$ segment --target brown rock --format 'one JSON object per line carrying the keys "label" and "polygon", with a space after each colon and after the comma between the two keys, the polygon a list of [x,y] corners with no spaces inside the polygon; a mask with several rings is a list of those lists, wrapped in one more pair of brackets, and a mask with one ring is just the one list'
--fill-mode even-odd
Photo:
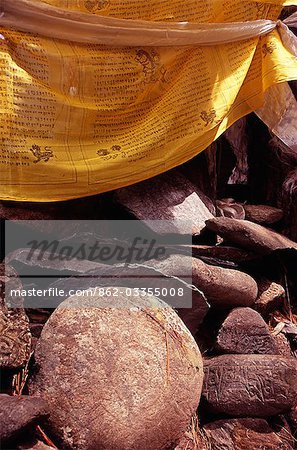
{"label": "brown rock", "polygon": [[6,274],[5,271],[4,264],[0,264],[0,367],[10,369],[18,368],[25,365],[29,359],[31,347],[31,336],[28,319],[22,306],[22,299],[16,298],[12,298],[13,304],[18,307],[12,308],[8,308],[5,299],[5,295],[8,296],[10,289],[18,289],[21,287],[20,282],[15,271],[6,265]]}
{"label": "brown rock", "polygon": [[4,394],[0,394],[0,442],[6,442],[17,437],[18,435],[29,427],[48,416],[48,410],[46,402],[43,399],[26,396],[9,396]]}
{"label": "brown rock", "polygon": [[107,450],[154,450],[163,449],[176,442],[182,437],[199,402],[203,379],[202,359],[196,343],[186,328],[173,310],[158,300],[148,296],[136,301],[121,294],[112,304],[110,297],[86,299],[72,298],[62,304],[49,319],[44,328],[36,349],[37,374],[31,383],[30,391],[37,395],[44,395],[50,406],[49,426],[54,435],[60,440],[61,447],[80,450],[103,448]]}
{"label": "brown rock", "polygon": [[[185,234],[189,234],[189,228],[183,222],[193,223],[192,234],[199,234],[205,227],[205,221],[213,217],[204,202],[204,195],[200,194],[197,189],[187,178],[175,171],[171,172],[134,185],[117,190],[115,196],[115,200],[139,220],[181,221],[176,224],[175,232]],[[154,223],[148,224],[156,233],[169,233],[168,224]]]}
{"label": "brown rock", "polygon": [[204,431],[207,437],[212,450],[265,450],[293,450],[293,447],[276,432],[274,430],[264,419],[246,418],[239,419],[219,420],[208,424],[204,426]]}
{"label": "brown rock", "polygon": [[[75,199],[66,201],[50,202],[28,202],[6,201],[0,201],[0,217],[7,220],[22,220],[42,221],[44,222],[39,224],[44,226],[44,231],[50,232],[54,230],[59,230],[58,224],[54,222],[50,222],[50,220],[74,220],[79,219],[83,220],[92,219],[103,219],[106,208],[104,209],[105,195],[99,195]],[[34,226],[33,221],[30,225]],[[70,222],[68,225],[73,226]]]}
{"label": "brown rock", "polygon": [[[187,285],[183,285],[183,289],[189,289],[191,285],[196,283],[192,283],[191,274],[191,270],[193,259],[190,257],[182,255],[172,255],[165,260],[152,260],[147,262],[147,267],[152,267],[160,273],[168,277],[176,277],[184,280]],[[209,304],[205,295],[197,285],[198,289],[192,289],[188,295],[191,295],[192,303],[192,307],[183,308],[179,307],[176,307],[178,314],[186,325],[193,335],[197,332],[206,315],[209,310]]]}
{"label": "brown rock", "polygon": [[192,293],[192,308],[175,308],[179,316],[183,321],[191,333],[195,335],[204,319],[209,309],[209,306],[203,293],[193,290]]}
{"label": "brown rock", "polygon": [[[190,250],[191,250],[192,256],[198,258],[203,256],[209,258],[213,260],[229,261],[237,263],[240,263],[255,259],[258,256],[251,252],[247,252],[241,249],[235,247],[225,246],[213,246],[193,245]],[[186,246],[182,247],[182,249]]]}
{"label": "brown rock", "polygon": [[[22,233],[22,226],[40,232],[46,235],[51,234],[59,236],[59,238],[72,236],[76,233],[83,231],[83,220],[103,220],[108,219],[113,216],[109,212],[112,210],[110,197],[107,201],[105,194],[58,202],[27,202],[5,201],[0,201],[0,217],[6,220],[14,221],[14,226],[18,224]],[[87,226],[90,232],[90,221]],[[104,222],[101,222],[102,227]]]}
{"label": "brown rock", "polygon": [[[236,158],[236,164],[233,168],[232,172],[228,180],[228,184],[235,185],[243,185],[247,183],[249,174],[248,151],[249,144],[248,139],[248,134],[247,117],[243,117],[235,122],[234,124],[225,131],[224,136],[230,147]],[[221,176],[221,171],[226,169],[225,154],[224,157],[224,163],[220,164],[220,170],[219,179]]]}
{"label": "brown rock", "polygon": [[253,304],[257,296],[258,290],[255,280],[247,274],[237,270],[224,268],[216,266],[212,266],[205,263],[198,259],[194,258],[193,261],[193,284],[201,289],[212,306],[219,307],[249,306]]}
{"label": "brown rock", "polygon": [[279,334],[273,336],[274,339],[277,347],[277,353],[283,356],[290,357],[292,356],[292,353],[289,341],[283,333],[279,333]]}
{"label": "brown rock", "polygon": [[203,395],[207,409],[212,412],[226,414],[235,417],[244,417],[248,416],[265,417],[279,414],[288,411],[297,403],[297,362],[295,358],[288,358],[277,355],[223,355],[204,360],[205,373]]}
{"label": "brown rock", "polygon": [[258,282],[258,296],[253,307],[262,314],[265,315],[273,310],[282,303],[283,297],[284,299],[285,292],[284,288],[280,285],[274,282],[267,280],[263,279]]}
{"label": "brown rock", "polygon": [[289,412],[288,417],[288,421],[292,432],[294,437],[297,438],[297,406],[296,406]]}
{"label": "brown rock", "polygon": [[[291,167],[292,171],[291,169],[287,174],[287,176],[282,186],[280,187],[282,195],[282,200],[284,205],[286,209],[285,228],[285,234],[292,239],[296,241],[297,239],[297,183],[297,165],[295,161]],[[297,95],[297,83],[295,83],[295,95]],[[294,155],[294,159],[296,160],[296,152],[291,150]]]}
{"label": "brown rock", "polygon": [[23,444],[18,446],[18,450],[52,450],[53,448],[40,441],[36,441],[27,444]]}
{"label": "brown rock", "polygon": [[259,313],[250,308],[236,308],[231,311],[223,323],[219,331],[217,339],[216,347],[219,352],[234,354],[278,354],[279,350],[273,336],[271,334],[267,325]]}
{"label": "brown rock", "polygon": [[265,225],[273,224],[280,221],[283,217],[284,213],[281,209],[266,205],[252,205],[244,204],[243,206],[245,211],[246,219],[252,222]]}
{"label": "brown rock", "polygon": [[195,430],[189,429],[184,435],[180,442],[178,444],[173,450],[209,450],[209,447],[207,446],[207,442],[202,434],[199,430]]}
{"label": "brown rock", "polygon": [[192,263],[192,278],[191,283],[203,292],[210,304],[217,307],[248,306],[254,303],[257,296],[258,290],[257,285],[254,279],[245,273],[232,269],[228,269],[209,265],[198,259],[194,258],[190,262],[189,257],[182,255],[172,255],[165,260],[159,261],[151,261],[148,263],[158,270],[168,275],[180,276],[184,273],[187,273],[188,268]]}
{"label": "brown rock", "polygon": [[260,225],[246,220],[240,220],[223,217],[218,217],[207,221],[206,224],[207,228],[216,233],[226,240],[247,250],[258,252],[260,254],[268,254],[275,250],[282,249],[293,249],[297,250],[297,243],[292,241],[284,236]]}
{"label": "brown rock", "polygon": [[230,198],[228,199],[229,198],[225,199],[219,200],[216,203],[219,217],[220,216],[232,218],[239,219],[245,219],[245,211],[242,205],[235,202],[235,200]]}
{"label": "brown rock", "polygon": [[37,341],[39,337],[44,326],[44,325],[53,311],[52,309],[32,308],[27,308],[26,311],[30,324],[30,329],[32,336],[32,348],[36,348],[33,344],[33,340]]}

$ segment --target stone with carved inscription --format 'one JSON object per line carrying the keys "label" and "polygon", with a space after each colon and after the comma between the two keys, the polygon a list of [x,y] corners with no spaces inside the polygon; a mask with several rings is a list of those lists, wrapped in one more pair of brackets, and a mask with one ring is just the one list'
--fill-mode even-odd
{"label": "stone with carved inscription", "polygon": [[206,424],[203,429],[210,447],[213,450],[293,450],[294,447],[290,444],[291,439],[280,432],[275,431],[267,422],[265,419],[253,418],[243,418],[241,419],[225,419]]}
{"label": "stone with carved inscription", "polygon": [[279,222],[283,218],[284,214],[283,210],[278,208],[273,207],[268,205],[254,205],[244,204],[243,207],[245,211],[246,219],[253,222],[260,224],[267,225],[273,224]]}
{"label": "stone with carved inscription", "polygon": [[278,346],[267,325],[259,313],[250,308],[234,308],[229,314],[223,323],[218,333],[216,347],[219,352],[234,354],[279,354]]}
{"label": "stone with carved inscription", "polygon": [[289,357],[293,356],[293,355],[289,341],[284,333],[281,332],[275,335],[275,333],[273,336],[277,346],[278,352],[280,355]]}
{"label": "stone with carved inscription", "polygon": [[204,359],[204,383],[202,395],[206,409],[210,412],[224,414],[235,417],[244,417],[248,416],[261,417],[273,416],[290,410],[297,403],[297,359],[275,355],[223,355]]}
{"label": "stone with carved inscription", "polygon": [[297,250],[297,243],[278,233],[255,223],[245,220],[234,219],[226,217],[217,217],[206,221],[206,225],[208,229],[216,233],[225,240],[246,250],[255,252],[259,254],[265,255],[277,250],[292,249]]}
{"label": "stone with carved inscription", "polygon": [[[192,284],[201,291],[202,291],[210,305],[217,308],[227,308],[239,306],[249,306],[253,305],[258,293],[257,283],[251,276],[241,271],[228,268],[211,265],[206,263],[200,259],[184,255],[171,255],[167,259],[161,260],[150,260],[147,264],[167,275],[184,278],[188,284]],[[189,267],[192,268],[192,279],[189,279]]]}
{"label": "stone with carved inscription", "polygon": [[0,368],[15,369],[25,365],[30,357],[31,345],[31,335],[29,327],[29,321],[22,306],[22,299],[15,296],[10,296],[9,291],[15,289],[20,289],[21,285],[16,273],[11,267],[6,266],[6,272],[4,264],[0,264]]}
{"label": "stone with carved inscription", "polygon": [[263,315],[266,315],[277,307],[282,304],[285,296],[285,289],[280,284],[273,282],[269,280],[262,279],[258,281],[258,296],[253,307],[259,312]]}
{"label": "stone with carved inscription", "polygon": [[30,393],[48,400],[50,410],[49,429],[56,440],[59,449],[88,450],[94,449],[159,450],[169,448],[181,438],[198,406],[202,388],[203,375],[202,358],[194,339],[179,317],[168,305],[149,295],[134,298],[125,294],[124,288],[119,288],[119,295],[112,300],[109,295],[93,297],[72,297],[61,304],[54,312],[45,325],[35,351],[36,371],[29,384]]}

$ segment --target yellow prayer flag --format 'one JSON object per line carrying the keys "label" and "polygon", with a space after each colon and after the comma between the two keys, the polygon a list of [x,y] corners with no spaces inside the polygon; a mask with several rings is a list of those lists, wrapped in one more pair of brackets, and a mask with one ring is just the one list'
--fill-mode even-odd
{"label": "yellow prayer flag", "polygon": [[[125,26],[133,28],[132,35],[144,36],[142,29],[149,29],[147,20],[158,29],[159,23],[168,22],[168,40],[171,34],[170,24],[178,23],[178,34],[196,24],[224,24],[267,20],[276,21],[283,5],[297,4],[289,1],[195,0],[152,0],[145,2],[138,0],[67,0],[25,1],[7,0],[16,5],[26,4],[34,9],[37,4],[49,5],[48,11],[57,23],[57,30],[66,10],[76,12],[72,24],[75,31],[75,20],[90,31],[90,43],[82,42],[79,35],[68,40],[51,37],[54,29],[42,22],[47,13],[28,13],[28,19],[44,28],[44,33],[33,34],[7,25],[5,7],[3,17],[0,21],[0,68],[0,129],[0,198],[8,200],[37,201],[55,201],[91,195],[125,186],[159,174],[189,160],[207,147],[234,122],[263,104],[264,92],[272,85],[297,78],[297,59],[293,52],[284,45],[278,29],[273,24],[270,33],[235,42],[212,45],[138,45],[136,37],[135,44],[127,46],[97,44],[92,41],[94,26],[104,17],[125,19],[116,25],[123,28],[119,37],[112,21],[113,37],[119,41],[130,35]],[[25,7],[20,14],[27,13]]]}

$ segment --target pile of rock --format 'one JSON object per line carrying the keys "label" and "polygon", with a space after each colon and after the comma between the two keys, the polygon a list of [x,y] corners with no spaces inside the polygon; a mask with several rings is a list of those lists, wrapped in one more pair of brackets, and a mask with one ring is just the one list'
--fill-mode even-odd
{"label": "pile of rock", "polygon": [[[192,268],[193,309],[180,308],[176,312],[160,300],[148,295],[136,303],[121,294],[116,307],[110,308],[110,299],[101,297],[98,305],[78,303],[75,297],[64,302],[51,314],[46,310],[28,310],[30,324],[21,303],[13,311],[4,304],[4,288],[1,292],[0,325],[3,333],[0,339],[0,361],[5,376],[24,372],[29,381],[14,392],[18,397],[0,395],[0,420],[2,427],[2,439],[9,448],[45,449],[54,445],[61,450],[166,450],[261,450],[294,450],[297,425],[297,360],[295,356],[297,332],[293,313],[297,244],[269,227],[281,220],[281,211],[268,206],[242,205],[238,208],[226,200],[219,202],[219,218],[215,206],[180,174],[174,179],[172,174],[160,177],[157,184],[153,180],[117,191],[113,205],[121,213],[138,220],[157,219],[169,220],[191,218],[194,246],[178,245],[166,260],[148,261],[148,267],[168,277],[177,276],[182,278],[183,268],[190,264]],[[1,274],[2,286],[7,282],[7,275],[14,270],[8,267],[5,275]],[[28,366],[30,351],[36,345],[33,364]],[[156,223],[155,233],[165,233]],[[241,218],[234,218],[232,208]],[[185,232],[181,224],[178,233]]]}

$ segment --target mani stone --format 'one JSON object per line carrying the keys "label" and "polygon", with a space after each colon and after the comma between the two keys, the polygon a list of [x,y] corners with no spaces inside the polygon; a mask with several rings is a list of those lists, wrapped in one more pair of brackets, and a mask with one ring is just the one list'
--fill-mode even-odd
{"label": "mani stone", "polygon": [[26,396],[9,396],[5,394],[0,394],[0,442],[5,442],[15,438],[22,432],[37,423],[38,421],[43,420],[48,416],[48,410],[46,402],[41,398]]}
{"label": "mani stone", "polygon": [[271,206],[265,205],[252,205],[244,204],[243,207],[245,211],[245,216],[247,220],[257,223],[266,225],[273,224],[280,221],[283,217],[283,210]]}
{"label": "mani stone", "polygon": [[50,410],[49,428],[57,440],[59,448],[82,450],[98,449],[113,450],[162,450],[174,445],[181,438],[198,406],[202,390],[203,374],[203,361],[199,350],[192,336],[176,313],[163,302],[149,295],[137,299],[124,295],[123,288],[119,288],[119,294],[112,307],[110,296],[86,298],[74,297],[63,302],[54,312],[45,325],[37,345],[35,355],[37,369],[29,387],[31,393],[43,397],[48,401]]}
{"label": "mani stone", "polygon": [[238,306],[250,306],[254,303],[258,293],[258,289],[257,284],[251,276],[241,271],[207,264],[197,258],[193,258],[192,270],[193,276],[193,284],[204,293],[211,306],[219,308],[228,308]]}
{"label": "mani stone", "polygon": [[290,343],[286,336],[286,335],[281,332],[276,335],[273,335],[273,337],[276,343],[278,351],[278,355],[279,354],[283,356],[291,357],[292,355],[292,353]]}
{"label": "mani stone", "polygon": [[275,232],[260,225],[246,220],[240,220],[224,217],[219,217],[207,220],[206,225],[208,229],[216,233],[224,239],[247,250],[256,252],[262,255],[268,254],[275,250],[286,249],[293,249],[297,250],[297,243],[280,234]]}
{"label": "mani stone", "polygon": [[275,432],[273,428],[268,424],[266,420],[257,418],[244,418],[240,419],[228,419],[220,420],[207,424],[203,428],[204,432],[212,450],[293,450],[293,448],[284,436],[280,433]]}
{"label": "mani stone", "polygon": [[8,296],[8,289],[20,289],[20,283],[16,273],[12,268],[6,266],[6,273],[5,271],[4,264],[0,264],[0,368],[15,369],[25,365],[30,357],[31,345],[31,336],[28,319],[22,306],[22,299],[17,299],[15,306],[15,308],[8,308],[5,299],[5,295]]}
{"label": "mani stone", "polygon": [[[146,264],[167,275],[181,278],[188,282],[188,284],[193,284],[198,290],[202,291],[210,305],[216,307],[220,308],[240,306],[248,306],[253,305],[257,297],[258,291],[257,283],[252,277],[247,274],[237,270],[215,266],[203,262],[202,260],[183,255],[173,255],[163,260],[151,260]],[[191,279],[189,279],[189,268],[191,269],[190,274]]]}
{"label": "mani stone", "polygon": [[[189,229],[188,224],[192,224],[192,234],[199,234],[205,227],[205,220],[213,218],[213,214],[209,210],[203,201],[204,195],[200,194],[195,186],[185,177],[181,174],[175,171],[170,172],[134,185],[117,190],[115,196],[116,201],[130,213],[139,220],[166,221],[176,221],[175,224],[176,229],[170,231],[182,234],[189,234]],[[151,229],[156,232],[162,234],[169,232],[168,223],[156,222],[152,222],[148,224]]]}
{"label": "mani stone", "polygon": [[297,360],[293,358],[288,358],[277,355],[223,355],[204,360],[204,383],[202,396],[205,402],[205,406],[209,412],[238,417],[252,416],[257,417],[266,417],[284,413],[288,411],[297,403]]}
{"label": "mani stone", "polygon": [[262,314],[267,314],[277,307],[281,303],[283,298],[284,298],[285,292],[284,288],[280,285],[274,282],[267,280],[263,279],[258,282],[258,296],[253,307]]}
{"label": "mani stone", "polygon": [[216,347],[219,352],[234,354],[277,354],[279,353],[277,345],[267,325],[259,313],[250,308],[234,308],[229,314],[223,323],[219,331],[217,339]]}

